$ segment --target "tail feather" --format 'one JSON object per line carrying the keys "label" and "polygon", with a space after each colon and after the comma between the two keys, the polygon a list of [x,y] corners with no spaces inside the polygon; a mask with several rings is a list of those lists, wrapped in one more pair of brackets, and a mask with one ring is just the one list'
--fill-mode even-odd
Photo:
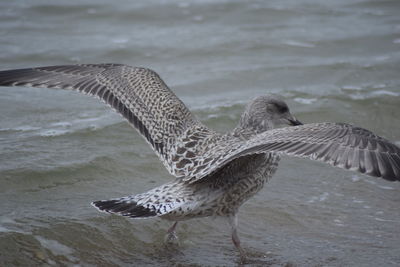
{"label": "tail feather", "polygon": [[181,191],[186,192],[186,190],[180,190],[179,184],[173,183],[169,183],[140,194],[105,200],[95,201],[90,204],[100,211],[133,218],[142,218],[163,216],[171,213],[175,214],[181,212],[187,201],[185,201],[184,196],[181,195]]}
{"label": "tail feather", "polygon": [[90,204],[100,211],[110,213],[114,213],[119,215],[124,216],[135,218],[141,218],[158,216],[157,212],[149,207],[145,207],[141,205],[139,205],[135,202],[130,200],[129,201],[124,198],[118,199],[105,200],[95,201]]}

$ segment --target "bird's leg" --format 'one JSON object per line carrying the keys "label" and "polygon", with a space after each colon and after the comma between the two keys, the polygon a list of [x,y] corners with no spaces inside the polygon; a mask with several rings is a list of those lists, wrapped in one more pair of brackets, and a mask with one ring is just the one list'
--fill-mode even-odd
{"label": "bird's leg", "polygon": [[175,230],[178,223],[177,220],[167,231],[167,233],[165,237],[165,243],[170,244],[177,244],[178,242],[178,236],[176,234]]}
{"label": "bird's leg", "polygon": [[246,254],[240,244],[240,240],[237,233],[237,215],[235,214],[230,216],[229,217],[229,223],[231,227],[232,242],[238,250],[240,254],[242,262],[243,261],[246,259]]}
{"label": "bird's leg", "polygon": [[167,231],[167,233],[175,233],[175,230],[178,223],[178,221],[176,221]]}

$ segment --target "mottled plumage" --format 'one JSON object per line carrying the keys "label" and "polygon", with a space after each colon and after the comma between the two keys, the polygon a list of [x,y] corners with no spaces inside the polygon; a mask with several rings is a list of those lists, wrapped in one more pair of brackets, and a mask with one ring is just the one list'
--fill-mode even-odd
{"label": "mottled plumage", "polygon": [[[397,146],[365,129],[342,123],[316,123],[303,125],[292,116],[286,103],[277,96],[264,96],[258,97],[248,104],[236,128],[225,134],[220,134],[208,128],[198,121],[165,84],[155,72],[145,68],[140,68],[117,64],[56,66],[0,71],[0,86],[25,86],[70,89],[99,97],[129,121],[153,148],[167,169],[176,179],[142,194],[109,200],[96,201],[92,203],[99,210],[133,218],[158,217],[175,221],[207,216],[224,216],[230,218],[233,242],[243,256],[236,230],[236,215],[240,206],[248,199],[259,191],[265,183],[275,172],[282,154],[325,162],[331,165],[386,179],[391,181],[400,180],[400,150]],[[296,126],[274,129],[277,125],[286,125]],[[169,231],[169,235],[173,235],[176,224]]]}

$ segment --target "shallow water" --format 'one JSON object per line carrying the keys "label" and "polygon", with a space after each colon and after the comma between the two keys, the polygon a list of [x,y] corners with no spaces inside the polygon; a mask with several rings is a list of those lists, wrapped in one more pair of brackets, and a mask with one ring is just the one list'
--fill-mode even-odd
{"label": "shallow water", "polygon": [[[326,2],[306,0],[288,1],[162,1],[82,1],[78,4],[67,0],[55,1],[0,1],[0,69],[60,64],[113,62],[149,67],[157,71],[176,93],[205,124],[220,131],[226,131],[234,127],[246,102],[257,95],[275,93],[283,95],[290,105],[292,111],[302,122],[338,121],[356,124],[400,144],[400,1],[343,0]],[[170,223],[159,220],[131,220],[99,213],[89,205],[90,201],[139,193],[170,180],[170,176],[147,145],[122,118],[97,100],[70,91],[24,88],[0,88],[0,266],[48,265],[87,266],[155,265],[162,266],[229,266],[239,263],[239,258],[231,243],[227,223],[220,219],[202,219],[183,222],[178,229],[181,245],[167,249],[163,244],[164,234]],[[239,230],[243,245],[249,254],[249,265],[342,266],[400,266],[400,185],[300,159],[285,158],[274,178],[257,196],[244,205],[239,215]]]}

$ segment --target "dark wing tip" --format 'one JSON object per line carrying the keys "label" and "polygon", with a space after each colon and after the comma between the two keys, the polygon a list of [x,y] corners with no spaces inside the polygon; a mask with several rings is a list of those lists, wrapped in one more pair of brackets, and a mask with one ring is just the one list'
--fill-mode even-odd
{"label": "dark wing tip", "polygon": [[370,131],[363,128],[342,123],[337,123],[337,125],[343,129],[348,129],[343,135],[339,135],[337,139],[333,141],[336,145],[332,147],[327,146],[328,153],[326,153],[326,157],[321,160],[330,163],[329,160],[340,165],[332,164],[332,165],[357,171],[364,174],[375,177],[380,177],[389,181],[400,181],[400,149],[397,145],[386,139],[377,135]]}
{"label": "dark wing tip", "polygon": [[[32,74],[35,70],[31,68],[29,69],[22,69],[8,70],[0,71],[0,85],[3,86],[14,86],[27,84],[29,82],[26,80],[31,80],[32,78]],[[26,77],[25,81],[21,81],[20,78],[21,76]]]}
{"label": "dark wing tip", "polygon": [[147,208],[137,204],[136,202],[124,201],[120,199],[114,199],[110,200],[105,200],[95,201],[90,204],[100,211],[110,213],[114,213],[120,215],[134,218],[145,217],[150,217],[157,216],[156,212]]}
{"label": "dark wing tip", "polygon": [[389,181],[400,181],[400,154],[385,154],[385,155],[381,157],[382,162],[379,162],[379,166],[382,178]]}

